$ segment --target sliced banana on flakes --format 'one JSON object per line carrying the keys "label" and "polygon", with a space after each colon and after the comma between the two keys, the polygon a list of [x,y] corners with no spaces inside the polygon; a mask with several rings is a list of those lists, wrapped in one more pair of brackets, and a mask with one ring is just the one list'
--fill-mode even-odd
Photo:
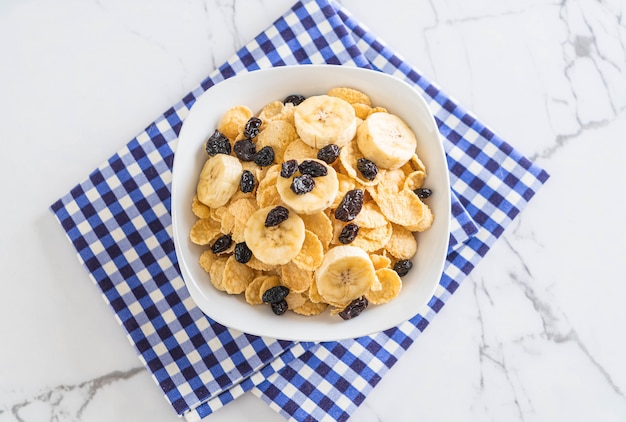
{"label": "sliced banana on flakes", "polygon": [[283,265],[288,263],[299,254],[305,239],[305,226],[303,220],[294,212],[289,212],[287,219],[274,226],[268,227],[265,224],[267,216],[274,207],[271,206],[260,209],[252,214],[248,220],[244,233],[244,238],[247,245],[253,253],[254,256],[265,264],[274,265]]}
{"label": "sliced banana on flakes", "polygon": [[294,112],[294,121],[297,132],[301,140],[310,146],[319,149],[331,143],[341,147],[353,139],[356,132],[357,124],[356,115],[353,107],[346,101],[340,98],[327,95],[319,95],[310,97],[297,106]]}
{"label": "sliced banana on flakes", "polygon": [[197,188],[197,197],[200,202],[212,208],[217,208],[226,204],[237,191],[243,171],[243,168],[239,160],[235,157],[223,154],[218,154],[206,160],[199,177]]}
{"label": "sliced banana on flakes", "polygon": [[309,161],[314,161],[319,163],[328,170],[326,175],[313,178],[315,184],[312,190],[308,192],[299,194],[294,192],[291,187],[294,179],[302,174],[298,170],[291,176],[286,178],[279,175],[276,182],[276,187],[283,202],[299,214],[315,214],[327,208],[335,201],[339,188],[339,184],[336,171],[321,160],[313,159]]}
{"label": "sliced banana on flakes", "polygon": [[416,138],[413,132],[405,122],[399,117],[393,114],[387,113],[373,113],[366,118],[358,127],[356,140],[360,151],[366,158],[374,162],[379,168],[390,169],[398,169],[408,162],[415,153],[417,142]]}
{"label": "sliced banana on flakes", "polygon": [[317,292],[326,302],[335,305],[346,305],[355,299],[364,295],[379,284],[373,264],[367,253],[362,248],[346,245],[333,247],[325,254],[322,264],[315,273]]}

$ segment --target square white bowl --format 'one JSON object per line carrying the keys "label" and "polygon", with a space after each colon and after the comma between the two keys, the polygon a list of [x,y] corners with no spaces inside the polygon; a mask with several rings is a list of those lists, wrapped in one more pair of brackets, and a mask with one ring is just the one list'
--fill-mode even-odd
{"label": "square white bowl", "polygon": [[[448,249],[450,216],[450,185],[445,155],[434,118],[425,101],[417,90],[399,79],[377,71],[337,65],[301,65],[259,70],[234,76],[213,86],[198,98],[183,123],[174,159],[171,202],[175,249],[182,275],[192,298],[203,312],[213,320],[230,328],[260,336],[299,341],[333,341],[369,335],[398,325],[416,315],[430,300],[440,280]],[[320,95],[337,86],[351,87],[369,94],[374,105],[383,107],[402,118],[414,131],[418,140],[417,153],[425,164],[428,174],[425,184],[434,194],[426,200],[435,217],[432,227],[417,235],[419,249],[413,259],[413,268],[403,279],[403,287],[398,297],[383,305],[371,305],[358,317],[345,321],[338,316],[330,316],[328,312],[315,316],[303,316],[288,312],[280,316],[274,315],[268,305],[250,306],[241,295],[230,295],[214,288],[207,273],[198,264],[199,257],[206,248],[193,244],[189,239],[189,231],[197,219],[190,209],[195,194],[198,176],[207,156],[204,145],[226,111],[236,105],[246,105],[256,113],[269,102],[282,99],[291,94]]]}

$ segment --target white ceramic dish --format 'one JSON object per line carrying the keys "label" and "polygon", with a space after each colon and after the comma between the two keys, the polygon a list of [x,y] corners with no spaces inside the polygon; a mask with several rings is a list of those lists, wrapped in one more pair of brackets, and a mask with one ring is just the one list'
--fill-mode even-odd
{"label": "white ceramic dish", "polygon": [[[204,313],[214,320],[228,327],[255,335],[298,341],[331,341],[363,336],[393,327],[413,317],[430,299],[440,279],[444,265],[449,237],[450,200],[448,175],[445,156],[434,119],[421,95],[412,87],[396,78],[379,72],[351,67],[330,65],[300,65],[255,71],[230,78],[213,86],[196,101],[182,127],[175,155],[172,186],[172,213],[175,248],[183,278],[193,299]],[[207,157],[204,148],[205,141],[217,126],[225,111],[235,105],[246,105],[256,112],[272,100],[281,100],[290,94],[298,93],[307,96],[324,93],[333,86],[349,86],[367,93],[375,105],[384,107],[403,118],[411,126],[418,138],[417,152],[427,167],[428,177],[425,184],[435,192],[427,201],[435,216],[433,227],[417,236],[419,245],[412,271],[403,278],[403,287],[399,296],[387,304],[370,307],[356,318],[346,321],[337,316],[330,316],[328,312],[314,317],[307,317],[288,312],[281,316],[274,315],[268,306],[247,304],[242,296],[229,295],[213,288],[208,275],[198,264],[198,257],[207,248],[195,245],[189,241],[189,231],[196,219],[190,207],[195,192],[198,174]]]}

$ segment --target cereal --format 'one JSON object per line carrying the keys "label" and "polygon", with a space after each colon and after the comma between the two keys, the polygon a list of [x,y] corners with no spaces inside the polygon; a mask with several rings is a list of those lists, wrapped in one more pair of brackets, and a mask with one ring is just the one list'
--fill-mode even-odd
{"label": "cereal", "polygon": [[254,278],[247,286],[245,290],[244,295],[246,302],[252,305],[258,305],[262,304],[262,295],[261,288],[264,282],[269,276],[262,275]]}
{"label": "cereal", "polygon": [[299,306],[291,310],[294,312],[301,315],[308,316],[318,315],[322,313],[326,309],[328,305],[320,302],[316,303],[309,300]]}
{"label": "cereal", "polygon": [[254,271],[244,264],[239,263],[232,254],[227,260],[224,268],[222,284],[225,291],[230,294],[238,294],[244,292],[246,288],[252,281],[254,277]]}
{"label": "cereal", "polygon": [[292,310],[299,307],[303,305],[309,300],[308,298],[308,294],[303,293],[299,293],[292,291],[290,291],[290,292],[285,299],[287,303],[288,307],[288,309],[292,309]]}
{"label": "cereal", "polygon": [[325,252],[327,250],[333,237],[333,227],[330,218],[322,212],[301,216],[305,224],[305,228],[315,234],[320,241]]}
{"label": "cereal", "polygon": [[323,246],[316,234],[309,230],[305,230],[305,239],[300,252],[292,261],[301,269],[312,271],[316,270],[321,264],[324,253]]}
{"label": "cereal", "polygon": [[366,296],[370,303],[378,305],[386,303],[398,296],[402,287],[402,281],[399,275],[394,270],[387,268],[376,270],[376,274],[382,286],[380,290],[375,291],[371,290],[366,294]]}
{"label": "cereal", "polygon": [[275,155],[275,162],[284,162],[283,157],[287,146],[297,138],[297,134],[294,126],[287,121],[283,120],[273,120],[266,125],[264,130],[260,132],[256,140],[257,150],[261,149],[262,147],[269,146],[273,148]]}
{"label": "cereal", "polygon": [[301,140],[300,139],[296,139],[286,147],[283,156],[283,160],[286,161],[293,159],[297,160],[299,162],[308,159],[317,158],[317,149],[314,148],[308,145]]}
{"label": "cereal", "polygon": [[212,264],[209,270],[209,277],[211,282],[215,288],[221,291],[225,291],[225,288],[223,284],[224,272],[225,267],[226,263],[229,258],[224,256],[216,258]]}
{"label": "cereal", "polygon": [[234,141],[243,130],[246,123],[253,115],[252,111],[247,106],[236,106],[226,111],[218,126],[218,130],[231,140],[234,144]]}
{"label": "cereal", "polygon": [[314,275],[313,270],[302,269],[292,261],[285,265],[281,266],[281,271],[282,283],[293,292],[298,293],[308,291],[312,283]]}
{"label": "cereal", "polygon": [[199,245],[207,245],[213,241],[217,236],[221,234],[220,225],[214,220],[210,218],[204,218],[196,221],[192,227],[189,235],[190,239],[194,244]]}
{"label": "cereal", "polygon": [[205,219],[210,218],[211,211],[210,207],[207,206],[199,201],[197,195],[195,195],[192,201],[191,209],[192,209],[193,214],[197,217],[201,219]]}
{"label": "cereal", "polygon": [[363,177],[363,176],[357,168],[357,163],[359,159],[364,158],[363,154],[359,151],[357,143],[355,141],[351,141],[342,148],[339,158],[343,168],[348,175],[359,183],[365,186],[373,186],[379,183],[381,179],[381,173],[379,172],[373,180],[369,180]]}
{"label": "cereal", "polygon": [[391,237],[384,247],[391,255],[398,259],[409,259],[414,256],[417,251],[417,242],[413,233],[404,227],[392,223],[392,233]]}
{"label": "cereal", "polygon": [[368,95],[358,90],[352,88],[344,87],[335,87],[328,90],[327,95],[341,98],[351,104],[359,103],[371,107],[372,103]]}
{"label": "cereal", "polygon": [[[428,192],[426,167],[416,153],[405,155],[400,161],[394,152],[380,150],[379,155],[389,156],[393,165],[380,164],[371,153],[372,147],[384,145],[373,141],[376,128],[368,127],[370,137],[363,142],[357,125],[382,119],[388,121],[398,116],[371,116],[375,113],[389,113],[387,109],[374,104],[366,93],[349,87],[336,87],[327,91],[324,104],[341,104],[339,120],[347,118],[357,129],[342,128],[336,137],[320,142],[315,133],[327,136],[326,128],[316,129],[313,117],[298,106],[308,98],[298,96],[299,102],[273,100],[255,114],[243,104],[227,109],[215,130],[220,132],[225,146],[237,144],[237,148],[222,150],[238,161],[235,170],[254,182],[239,186],[233,193],[224,186],[228,194],[226,202],[216,200],[221,206],[210,207],[194,196],[189,208],[197,219],[189,233],[190,242],[205,247],[198,262],[216,289],[232,295],[242,295],[249,305],[271,306],[263,301],[263,294],[271,289],[284,291],[286,297],[278,303],[271,303],[272,311],[279,316],[288,310],[303,316],[318,315],[330,307],[330,315],[355,317],[367,306],[361,306],[358,312],[346,311],[346,307],[353,303],[385,304],[399,295],[402,287],[401,275],[406,275],[418,245],[415,233],[429,229],[435,217],[425,201],[428,195],[417,196],[421,191]],[[287,208],[286,217],[273,224],[256,226],[253,222],[279,205]],[[359,279],[351,288],[365,284],[358,297],[339,294],[346,279]],[[299,190],[284,181],[296,177],[295,171],[311,179],[310,189]],[[335,148],[334,160],[319,161],[318,153],[326,144]],[[281,175],[282,164],[293,159],[294,174]],[[274,163],[258,159],[262,149],[272,151]],[[352,225],[351,236],[343,236],[344,245],[338,238],[348,224]],[[244,259],[235,252],[235,245],[244,246],[248,252]],[[359,251],[357,255],[340,255],[341,247]],[[264,253],[266,247],[282,248],[281,254]],[[338,262],[342,269],[327,270],[330,261]],[[225,159],[226,172],[235,172]],[[330,280],[322,275],[338,271]],[[356,130],[354,137],[344,137]],[[324,196],[329,189],[333,196]]]}
{"label": "cereal", "polygon": [[388,268],[391,264],[391,259],[386,256],[379,254],[373,253],[369,255],[375,269],[376,270],[384,268]]}

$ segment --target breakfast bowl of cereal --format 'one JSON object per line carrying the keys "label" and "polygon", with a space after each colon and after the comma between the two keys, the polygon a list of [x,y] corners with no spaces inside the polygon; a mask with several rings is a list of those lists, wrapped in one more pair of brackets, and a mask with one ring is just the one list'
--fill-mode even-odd
{"label": "breakfast bowl of cereal", "polygon": [[181,129],[173,165],[171,206],[175,250],[181,274],[192,299],[209,318],[225,326],[254,335],[297,341],[331,341],[363,336],[391,328],[415,316],[430,300],[442,275],[449,239],[450,191],[446,160],[434,118],[419,92],[401,80],[374,70],[332,65],[301,65],[259,70],[232,77],[211,87],[195,101]]}

